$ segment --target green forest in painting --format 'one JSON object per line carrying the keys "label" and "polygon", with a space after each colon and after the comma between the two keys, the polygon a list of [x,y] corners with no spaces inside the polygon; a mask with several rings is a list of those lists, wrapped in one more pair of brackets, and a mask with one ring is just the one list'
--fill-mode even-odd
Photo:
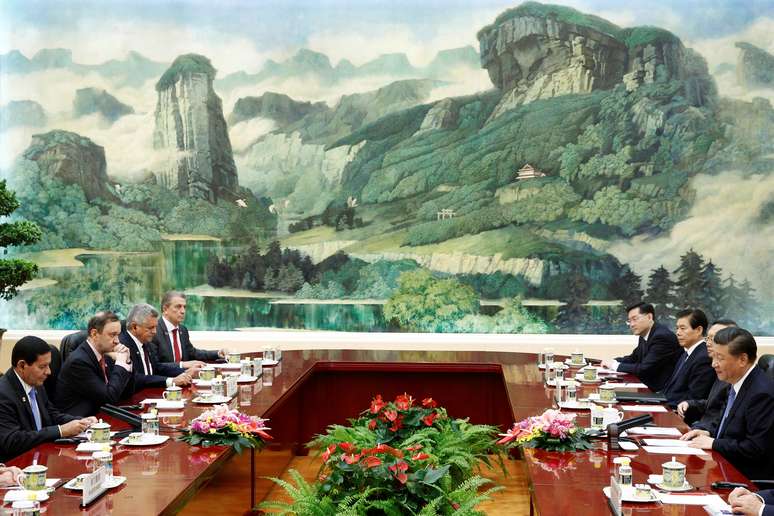
{"label": "green forest in painting", "polygon": [[[1,301],[0,326],[15,328],[78,328],[98,308],[124,313],[135,302],[157,303],[165,289],[181,289],[189,295],[189,325],[193,330],[268,327],[339,330],[486,333],[626,333],[623,306],[646,298],[667,323],[679,308],[699,307],[711,318],[732,318],[761,335],[774,335],[770,260],[774,235],[774,56],[755,38],[772,12],[756,12],[739,33],[711,39],[670,27],[613,23],[603,10],[585,13],[567,6],[528,2],[501,6],[482,23],[470,15],[456,45],[438,45],[423,63],[409,60],[401,38],[390,39],[391,50],[366,59],[324,30],[280,57],[218,63],[223,49],[191,48],[165,60],[143,56],[128,33],[111,59],[87,64],[63,41],[30,54],[31,42],[11,39],[0,58],[1,173],[20,204],[13,217],[34,222],[43,230],[39,242],[6,251],[37,263],[40,272],[12,301]],[[157,31],[171,13],[158,13]],[[20,14],[23,4],[6,8]]]}

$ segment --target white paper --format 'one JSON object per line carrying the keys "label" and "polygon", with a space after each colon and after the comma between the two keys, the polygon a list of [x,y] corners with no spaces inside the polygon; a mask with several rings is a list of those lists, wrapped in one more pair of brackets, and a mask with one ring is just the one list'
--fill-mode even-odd
{"label": "white paper", "polygon": [[699,495],[693,494],[689,495],[681,494],[664,493],[656,492],[656,494],[662,503],[666,504],[689,505],[701,505],[699,506],[709,505],[716,508],[718,503],[724,503],[721,497],[715,494]]}
{"label": "white paper", "polygon": [[643,446],[644,450],[650,453],[670,455],[708,455],[705,451],[699,448],[683,447],[655,446]]}
{"label": "white paper", "polygon": [[681,447],[689,445],[690,441],[684,441],[677,439],[649,439],[647,438],[642,440],[646,445],[653,446],[668,446]]}
{"label": "white paper", "polygon": [[676,428],[666,427],[635,427],[631,428],[623,433],[630,434],[636,434],[658,436],[673,436],[678,437],[682,435],[680,431]]}
{"label": "white paper", "polygon": [[667,409],[661,405],[621,405],[621,409],[625,411],[638,412],[667,412]]}
{"label": "white paper", "polygon": [[614,382],[607,382],[606,385],[612,386],[616,388],[626,389],[647,388],[646,384],[640,383],[628,383],[620,382],[622,383]]}

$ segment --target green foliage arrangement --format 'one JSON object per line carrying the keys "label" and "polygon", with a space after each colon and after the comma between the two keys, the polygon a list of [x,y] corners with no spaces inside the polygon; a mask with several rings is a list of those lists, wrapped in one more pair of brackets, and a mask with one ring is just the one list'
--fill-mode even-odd
{"label": "green foliage arrangement", "polygon": [[[34,263],[20,259],[0,259],[0,299],[9,299],[16,295],[18,287],[31,280],[35,275],[38,269]],[[41,238],[41,230],[37,225],[31,222],[22,220],[12,222],[0,223],[0,248],[6,249],[11,246],[32,244]],[[1,180],[0,185],[0,217],[8,217],[20,206],[15,194],[6,188],[6,180]]]}
{"label": "green foliage arrangement", "polygon": [[317,436],[308,446],[322,451],[323,465],[317,482],[310,484],[294,471],[290,473],[295,485],[278,479],[272,479],[285,489],[292,499],[290,503],[264,502],[257,508],[278,510],[280,514],[310,515],[391,515],[414,514],[426,516],[443,514],[466,515],[484,514],[474,508],[501,487],[493,487],[480,493],[478,489],[491,481],[474,474],[484,465],[492,467],[490,454],[501,460],[503,452],[494,446],[496,428],[488,425],[473,425],[464,419],[453,419],[430,397],[419,402],[406,393],[387,403],[379,394],[373,398],[370,407],[350,422],[350,426],[331,425],[326,434]]}

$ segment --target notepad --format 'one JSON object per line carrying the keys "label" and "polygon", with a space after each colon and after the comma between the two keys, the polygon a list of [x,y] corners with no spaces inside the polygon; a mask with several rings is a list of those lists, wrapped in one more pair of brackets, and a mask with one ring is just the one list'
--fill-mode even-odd
{"label": "notepad", "polygon": [[708,455],[704,450],[697,448],[693,448],[686,446],[679,446],[675,447],[665,446],[643,446],[644,450],[650,453],[670,455]]}
{"label": "notepad", "polygon": [[624,433],[633,434],[645,435],[658,436],[671,436],[678,437],[682,435],[680,431],[676,428],[668,427],[658,427],[655,426],[651,427],[634,427],[629,429]]}

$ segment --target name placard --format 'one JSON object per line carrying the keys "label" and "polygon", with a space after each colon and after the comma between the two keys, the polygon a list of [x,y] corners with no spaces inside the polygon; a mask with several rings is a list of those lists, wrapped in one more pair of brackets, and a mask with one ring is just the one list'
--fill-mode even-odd
{"label": "name placard", "polygon": [[82,495],[82,506],[86,506],[108,489],[105,485],[105,483],[107,476],[106,467],[100,467],[94,472],[83,477],[82,486],[83,486]]}
{"label": "name placard", "polygon": [[615,477],[611,475],[610,480],[610,495],[609,502],[612,512],[616,516],[622,516],[622,492],[620,484],[616,481]]}

